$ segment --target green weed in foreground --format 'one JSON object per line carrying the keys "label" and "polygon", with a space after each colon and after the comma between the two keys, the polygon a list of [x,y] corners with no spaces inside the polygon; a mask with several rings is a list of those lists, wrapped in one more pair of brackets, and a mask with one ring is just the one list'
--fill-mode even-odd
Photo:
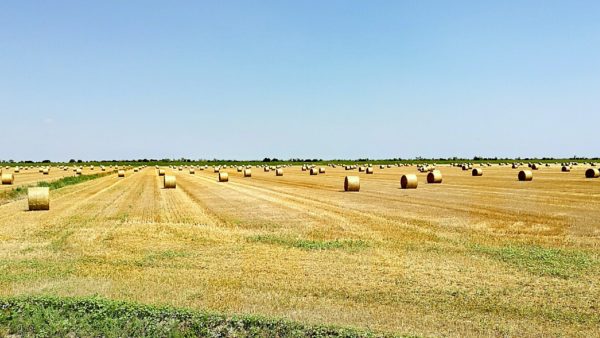
{"label": "green weed in foreground", "polygon": [[338,239],[329,241],[323,240],[311,240],[290,238],[270,235],[260,235],[249,237],[249,241],[280,245],[307,250],[320,250],[343,249],[359,249],[368,247],[368,243],[361,240],[338,240]]}
{"label": "green weed in foreground", "polygon": [[43,337],[70,336],[101,337],[264,337],[382,337],[386,335],[356,329],[325,326],[310,326],[291,321],[253,316],[233,316],[165,307],[160,307],[96,298],[17,297],[0,299],[0,336],[11,335]]}
{"label": "green weed in foreground", "polygon": [[547,248],[536,246],[513,245],[501,247],[495,247],[476,245],[472,248],[477,252],[528,271],[534,274],[544,276],[550,276],[562,278],[569,278],[576,277],[597,264],[597,260],[582,251],[552,248]]}

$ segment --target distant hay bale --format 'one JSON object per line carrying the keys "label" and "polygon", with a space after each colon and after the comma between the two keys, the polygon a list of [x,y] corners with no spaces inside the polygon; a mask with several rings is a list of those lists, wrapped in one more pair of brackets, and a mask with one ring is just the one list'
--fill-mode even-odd
{"label": "distant hay bale", "polygon": [[82,174],[82,170],[78,168],[77,168],[75,172],[77,176],[78,175],[81,175]]}
{"label": "distant hay bale", "polygon": [[276,169],[276,176],[283,176],[283,170],[281,167],[280,169]]}
{"label": "distant hay bale", "polygon": [[427,174],[427,182],[430,183],[442,183],[442,175],[441,171],[437,170],[433,170]]}
{"label": "distant hay bale", "polygon": [[347,176],[345,177],[344,186],[344,191],[358,192],[360,189],[360,178],[357,176]]}
{"label": "distant hay bale", "polygon": [[243,176],[246,177],[250,177],[252,176],[251,169],[247,168],[243,170]]}
{"label": "distant hay bale", "polygon": [[483,174],[483,170],[480,168],[474,168],[472,171],[472,176],[482,176]]}
{"label": "distant hay bale", "polygon": [[48,175],[50,171],[50,169],[48,168],[44,168],[42,171],[43,175]]}
{"label": "distant hay bale", "polygon": [[125,171],[123,170],[118,170],[118,177],[120,178],[125,177]]}
{"label": "distant hay bale", "polygon": [[359,168],[359,172],[364,172],[366,168],[362,166],[360,167]]}
{"label": "distant hay bale", "polygon": [[418,179],[416,175],[414,174],[406,174],[401,176],[401,188],[404,189],[416,189],[418,185]]}
{"label": "distant hay bale", "polygon": [[586,178],[596,178],[600,177],[600,170],[595,168],[590,168],[586,170],[585,175]]}
{"label": "distant hay bale", "polygon": [[264,172],[269,172],[270,170],[270,168],[269,167],[265,167],[263,168]]}
{"label": "distant hay bale", "polygon": [[317,168],[311,168],[310,171],[310,175],[318,175],[319,172]]}
{"label": "distant hay bale", "polygon": [[164,169],[159,169],[158,172],[158,176],[165,176],[166,172]]}
{"label": "distant hay bale", "polygon": [[304,171],[308,170],[307,169],[307,167],[306,166],[302,166],[301,170]]}
{"label": "distant hay bale", "polygon": [[530,168],[533,170],[539,170],[539,168],[538,164],[534,163],[532,164],[531,164]]}
{"label": "distant hay bale", "polygon": [[41,210],[49,210],[50,205],[49,192],[49,187],[32,187],[28,189],[28,206],[30,211]]}
{"label": "distant hay bale", "polygon": [[566,165],[564,167],[563,165],[561,171],[564,172],[569,172],[571,171],[571,167]]}
{"label": "distant hay bale", "polygon": [[379,165],[380,169],[385,169],[385,165],[380,165],[380,167]]}
{"label": "distant hay bale", "polygon": [[241,166],[239,166],[236,168],[237,172],[242,172],[243,171],[243,167]]}
{"label": "distant hay bale", "polygon": [[513,163],[512,166],[513,169],[515,169],[519,168],[519,165],[515,163]]}
{"label": "distant hay bale", "polygon": [[18,167],[17,166],[14,170],[14,173],[19,173],[20,172],[20,168]]}
{"label": "distant hay bale", "polygon": [[132,171],[137,172],[140,170],[138,168],[133,168],[135,169]]}
{"label": "distant hay bale", "polygon": [[319,169],[319,173],[322,174],[326,173],[326,169],[324,167],[320,167]]}
{"label": "distant hay bale", "polygon": [[166,175],[164,176],[163,185],[165,189],[175,189],[176,187],[176,176]]}
{"label": "distant hay bale", "polygon": [[368,167],[367,169],[366,167],[366,174],[372,174],[374,173],[374,169],[372,167]]}
{"label": "distant hay bale", "polygon": [[1,174],[1,181],[2,185],[12,185],[14,182],[14,175],[11,173],[5,173]]}
{"label": "distant hay bale", "polygon": [[228,182],[228,173],[226,172],[219,172],[218,179],[219,182]]}
{"label": "distant hay bale", "polygon": [[521,170],[518,175],[518,180],[521,181],[532,181],[533,177],[533,174],[531,170]]}
{"label": "distant hay bale", "polygon": [[189,174],[193,174],[191,175],[195,174],[195,169],[194,168],[190,168],[189,170]]}
{"label": "distant hay bale", "polygon": [[214,169],[214,173],[219,173],[220,172],[220,168],[216,167]]}

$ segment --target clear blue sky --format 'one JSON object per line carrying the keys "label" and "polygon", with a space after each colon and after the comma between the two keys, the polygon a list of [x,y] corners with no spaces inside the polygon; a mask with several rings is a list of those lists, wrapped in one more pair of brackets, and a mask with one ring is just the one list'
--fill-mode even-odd
{"label": "clear blue sky", "polygon": [[250,159],[266,157],[373,158],[429,156],[600,156],[600,1],[271,1],[14,1],[0,1],[0,159],[35,160],[150,158],[170,157]]}

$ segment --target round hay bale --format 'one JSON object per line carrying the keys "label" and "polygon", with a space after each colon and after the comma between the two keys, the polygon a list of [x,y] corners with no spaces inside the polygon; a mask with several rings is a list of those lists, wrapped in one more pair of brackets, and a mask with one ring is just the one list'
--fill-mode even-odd
{"label": "round hay bale", "polygon": [[123,170],[118,170],[118,177],[120,178],[125,177],[125,171]]}
{"label": "round hay bale", "polygon": [[244,169],[243,172],[243,176],[246,177],[250,177],[252,176],[251,169],[247,168],[248,169]]}
{"label": "round hay bale", "polygon": [[218,178],[218,182],[228,182],[228,173],[226,172],[219,172]]}
{"label": "round hay bale", "polygon": [[164,177],[163,184],[165,189],[175,189],[176,187],[176,176],[166,175]]}
{"label": "round hay bale", "polygon": [[308,170],[307,169],[307,167],[303,166],[302,166],[301,170],[304,171]]}
{"label": "round hay bale", "polygon": [[49,210],[50,205],[49,192],[49,187],[32,187],[28,189],[28,207],[30,211],[41,210]]}
{"label": "round hay bale", "polygon": [[269,172],[270,170],[270,168],[268,167],[264,167],[263,171],[264,169],[264,172]]}
{"label": "round hay bale", "polygon": [[220,172],[220,168],[214,168],[214,173],[219,173]]}
{"label": "round hay bale", "polygon": [[400,182],[401,184],[401,188],[404,189],[416,189],[418,185],[418,179],[416,175],[414,174],[404,174],[406,175],[402,175]]}
{"label": "round hay bale", "polygon": [[427,174],[427,182],[430,183],[442,183],[442,175],[441,171],[437,170],[433,170]]}
{"label": "round hay bale", "polygon": [[42,170],[43,175],[48,175],[50,170],[49,168],[46,168]]}
{"label": "round hay bale", "polygon": [[158,176],[165,176],[166,172],[164,169],[159,169],[158,172]]}
{"label": "round hay bale", "polygon": [[242,166],[239,166],[235,169],[237,169],[237,172],[242,172],[243,168]]}
{"label": "round hay bale", "polygon": [[14,175],[11,173],[5,173],[1,174],[1,181],[2,185],[12,185],[14,182]]}
{"label": "round hay bale", "polygon": [[472,171],[472,176],[482,176],[483,174],[483,170],[480,168],[474,168]]}
{"label": "round hay bale", "polygon": [[315,168],[311,168],[310,171],[310,175],[318,175],[319,171]]}
{"label": "round hay bale", "polygon": [[137,172],[140,170],[138,168],[133,168],[135,169],[132,171]]}
{"label": "round hay bale", "polygon": [[565,166],[567,165],[563,166],[562,165],[561,171],[564,172],[569,172],[571,171],[571,167],[569,166]]}
{"label": "round hay bale", "polygon": [[194,168],[190,168],[189,170],[189,174],[190,174],[194,175],[195,173],[195,169]]}
{"label": "round hay bale", "polygon": [[516,169],[519,168],[519,165],[515,163],[512,164],[512,169]]}
{"label": "round hay bale", "polygon": [[366,169],[366,174],[373,174],[374,172],[374,171],[373,167],[369,167],[367,168]]}
{"label": "round hay bale", "polygon": [[586,178],[596,178],[600,177],[600,170],[595,168],[590,168],[586,170],[585,175]]}
{"label": "round hay bale", "polygon": [[283,170],[281,167],[280,169],[276,169],[276,176],[283,176]]}
{"label": "round hay bale", "polygon": [[380,169],[385,169],[385,165],[380,165]]}
{"label": "round hay bale", "polygon": [[346,176],[344,182],[344,191],[358,192],[360,189],[360,178],[357,176]]}
{"label": "round hay bale", "polygon": [[531,164],[530,168],[533,170],[539,170],[539,165],[534,163],[535,164]]}
{"label": "round hay bale", "polygon": [[364,172],[366,168],[362,166],[360,167],[359,168],[359,172]]}
{"label": "round hay bale", "polygon": [[519,182],[520,181],[532,181],[533,177],[533,174],[531,170],[521,170],[518,175]]}
{"label": "round hay bale", "polygon": [[19,173],[20,172],[20,168],[18,167],[17,166],[14,170],[14,173]]}
{"label": "round hay bale", "polygon": [[326,173],[326,169],[324,167],[320,167],[319,169],[319,173],[322,174]]}
{"label": "round hay bale", "polygon": [[82,170],[78,168],[78,170],[77,168],[75,172],[76,174],[77,175],[81,175],[82,174]]}

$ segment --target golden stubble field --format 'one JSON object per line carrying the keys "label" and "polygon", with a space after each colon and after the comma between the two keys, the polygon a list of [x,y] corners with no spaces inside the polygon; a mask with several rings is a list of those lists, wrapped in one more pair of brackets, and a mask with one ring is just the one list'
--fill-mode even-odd
{"label": "golden stubble field", "polygon": [[[570,173],[562,173],[557,165],[534,172],[533,182],[517,182],[517,170],[496,166],[484,169],[483,177],[472,177],[470,171],[442,166],[443,184],[426,184],[425,174],[418,173],[419,187],[415,190],[399,190],[400,174],[417,172],[415,167],[376,169],[373,175],[329,167],[326,174],[311,176],[297,167],[285,168],[283,177],[253,167],[251,179],[229,168],[230,182],[220,184],[211,168],[191,174],[166,168],[168,174],[177,176],[177,189],[162,189],[162,179],[153,167],[118,178],[116,174],[51,192],[51,211],[28,213],[26,199],[0,205],[0,295],[47,294],[66,296],[99,294],[110,298],[228,312],[283,317],[310,323],[325,323],[420,335],[473,336],[490,335],[535,336],[600,336],[600,179],[584,179],[585,166],[575,166]],[[343,177],[349,174],[362,176],[360,193],[343,192]]]}

